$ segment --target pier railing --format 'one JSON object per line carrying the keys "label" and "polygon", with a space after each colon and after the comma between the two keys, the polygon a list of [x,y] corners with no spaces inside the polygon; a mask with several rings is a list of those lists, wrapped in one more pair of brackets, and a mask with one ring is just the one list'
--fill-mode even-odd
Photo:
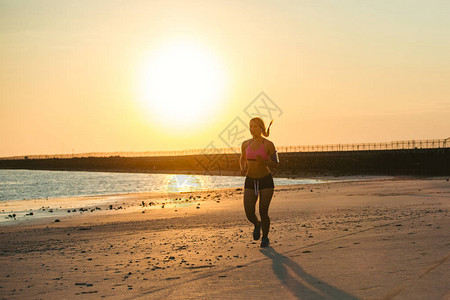
{"label": "pier railing", "polygon": [[277,147],[278,152],[311,152],[346,151],[360,151],[383,150],[396,150],[419,149],[425,149],[448,148],[450,147],[450,139],[436,139],[432,140],[410,140],[375,143],[342,144],[315,145],[297,146]]}
{"label": "pier railing", "polygon": [[[348,151],[364,151],[387,150],[429,149],[450,148],[450,138],[445,139],[421,140],[410,140],[374,143],[340,144],[312,145],[290,146],[276,146],[279,153],[302,152],[325,152]],[[216,154],[235,154],[240,152],[240,148],[219,148],[215,149],[197,149],[173,151],[156,151],[134,152],[99,152],[71,154],[34,155],[24,156],[4,157],[0,159],[1,160],[30,159],[48,159],[57,158],[61,159],[74,158],[99,157],[139,157],[162,156],[180,156],[193,155]]]}

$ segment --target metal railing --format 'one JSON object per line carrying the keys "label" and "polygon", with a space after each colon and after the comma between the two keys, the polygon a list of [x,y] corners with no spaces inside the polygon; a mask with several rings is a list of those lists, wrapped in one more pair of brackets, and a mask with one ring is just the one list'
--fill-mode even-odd
{"label": "metal railing", "polygon": [[[287,146],[277,146],[278,153],[301,152],[324,152],[347,151],[364,151],[387,150],[427,149],[450,148],[450,138],[445,139],[421,140],[411,140],[397,141],[378,143],[339,144],[317,145]],[[51,159],[55,158],[62,159],[76,158],[97,157],[140,157],[163,156],[180,156],[193,155],[216,154],[235,154],[240,152],[240,148],[219,148],[215,149],[197,149],[173,151],[156,151],[134,152],[95,152],[89,153],[67,154],[40,155],[18,156],[0,158],[0,160],[35,159]]]}
{"label": "metal railing", "polygon": [[433,140],[410,140],[375,143],[344,144],[313,145],[299,146],[277,147],[278,152],[317,152],[340,151],[362,151],[385,150],[396,150],[419,149],[425,149],[450,148],[450,139],[435,139]]}

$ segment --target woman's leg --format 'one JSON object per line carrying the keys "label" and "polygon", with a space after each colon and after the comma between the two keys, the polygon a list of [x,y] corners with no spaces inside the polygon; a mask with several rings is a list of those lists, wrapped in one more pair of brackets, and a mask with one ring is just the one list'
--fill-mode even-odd
{"label": "woman's leg", "polygon": [[245,188],[244,191],[244,207],[247,219],[256,226],[259,224],[258,218],[257,217],[255,213],[255,207],[257,199],[257,195],[255,195],[255,191],[253,189]]}
{"label": "woman's leg", "polygon": [[270,227],[270,219],[268,215],[269,206],[273,195],[274,193],[274,188],[268,188],[260,190],[260,196],[259,211],[261,219],[263,238],[267,238],[268,236],[269,231]]}

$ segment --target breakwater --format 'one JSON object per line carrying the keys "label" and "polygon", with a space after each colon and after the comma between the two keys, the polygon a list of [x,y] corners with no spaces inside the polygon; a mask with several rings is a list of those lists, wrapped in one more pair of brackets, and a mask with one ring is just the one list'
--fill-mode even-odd
{"label": "breakwater", "polygon": [[[280,165],[274,173],[279,176],[324,175],[410,175],[443,176],[450,175],[450,148],[429,149],[378,150],[354,151],[288,152],[279,153]],[[222,154],[212,154],[136,157],[122,157],[118,156],[102,157],[62,158],[40,159],[28,159],[0,160],[0,169],[22,169],[45,170],[128,172],[157,173],[178,173],[216,175],[239,175],[239,153],[224,153]]]}

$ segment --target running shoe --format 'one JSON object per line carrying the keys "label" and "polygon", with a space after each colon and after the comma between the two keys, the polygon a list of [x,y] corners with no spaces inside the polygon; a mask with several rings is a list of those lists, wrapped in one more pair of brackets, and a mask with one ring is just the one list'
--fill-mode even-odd
{"label": "running shoe", "polygon": [[258,222],[258,225],[255,225],[253,233],[253,238],[254,240],[258,240],[260,239],[261,231],[261,222]]}
{"label": "running shoe", "polygon": [[270,243],[268,238],[266,237],[262,237],[261,244],[261,246],[259,247],[263,248],[268,247]]}

